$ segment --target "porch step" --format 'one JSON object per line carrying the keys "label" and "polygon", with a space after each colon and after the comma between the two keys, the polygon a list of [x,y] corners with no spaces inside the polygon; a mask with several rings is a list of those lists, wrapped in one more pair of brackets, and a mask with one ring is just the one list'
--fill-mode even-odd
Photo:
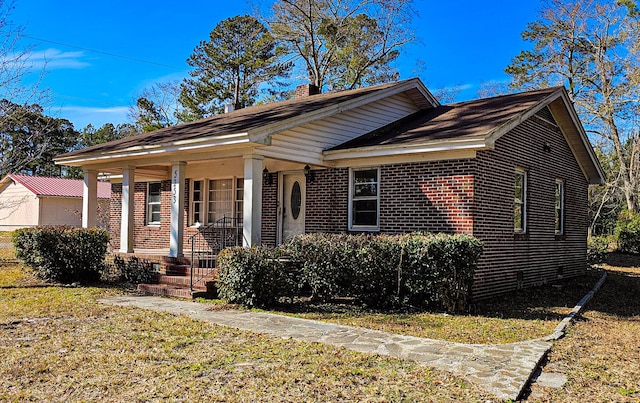
{"label": "porch step", "polygon": [[[191,282],[190,276],[186,275],[187,276],[165,275],[160,274],[156,276],[155,281],[159,284],[175,285],[179,285],[189,287]],[[214,280],[214,271],[204,277],[196,281],[194,285],[194,288],[202,287],[206,288],[206,283],[210,282]]]}
{"label": "porch step", "polygon": [[172,284],[138,284],[137,289],[138,292],[145,295],[155,295],[188,299],[192,299],[200,297],[207,298],[215,298],[216,296],[215,287],[212,282],[205,287],[194,287],[193,293],[188,286]]}
{"label": "porch step", "polygon": [[[174,267],[165,271],[161,270],[159,274],[162,275],[175,277],[176,276],[180,277],[183,276],[190,277],[191,273],[191,269],[190,266],[183,266],[175,267]],[[193,268],[195,277],[209,277],[215,275],[216,269],[214,268],[197,268]]]}

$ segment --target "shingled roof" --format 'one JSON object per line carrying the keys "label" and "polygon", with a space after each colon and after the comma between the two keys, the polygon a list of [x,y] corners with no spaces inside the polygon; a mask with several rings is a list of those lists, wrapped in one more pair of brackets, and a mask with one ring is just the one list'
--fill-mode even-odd
{"label": "shingled roof", "polygon": [[[20,184],[37,196],[44,197],[58,197],[83,198],[83,181],[78,179],[71,179],[13,174],[8,174],[5,178],[0,181],[0,185],[6,184],[10,181]],[[98,190],[97,195],[99,199],[109,199],[111,195],[111,184],[107,182],[98,182]]]}
{"label": "shingled roof", "polygon": [[424,143],[425,141],[454,139],[467,137],[486,136],[529,109],[539,104],[541,100],[556,92],[561,91],[563,87],[555,87],[540,90],[500,96],[438,106],[432,109],[421,110],[398,121],[333,148],[332,150],[343,150],[352,148],[419,143]]}
{"label": "shingled roof", "polygon": [[[56,161],[77,157],[93,155],[144,147],[170,144],[194,139],[222,137],[241,133],[247,133],[303,115],[307,115],[316,111],[333,107],[379,92],[396,87],[402,89],[406,83],[419,82],[416,78],[404,81],[345,91],[308,96],[285,101],[253,106],[228,113],[216,115],[211,117],[109,142],[78,150],[57,156]],[[431,107],[438,102],[434,99],[427,103],[424,98],[416,97],[417,102]]]}

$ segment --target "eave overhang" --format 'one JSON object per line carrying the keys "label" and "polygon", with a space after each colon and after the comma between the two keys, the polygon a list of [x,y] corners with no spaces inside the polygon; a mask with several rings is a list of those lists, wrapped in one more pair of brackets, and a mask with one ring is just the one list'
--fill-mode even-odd
{"label": "eave overhang", "polygon": [[493,148],[493,144],[488,142],[484,137],[475,137],[471,138],[467,137],[462,139],[434,140],[416,144],[400,145],[390,145],[363,147],[350,149],[330,150],[324,152],[324,161],[337,161],[345,159],[372,158],[378,157],[403,156],[414,154],[437,153],[464,150],[472,150],[476,151],[489,149]]}
{"label": "eave overhang", "polygon": [[404,93],[420,108],[434,107],[440,104],[437,101],[418,78],[404,81],[370,93],[329,106],[288,118],[280,121],[249,129],[245,132],[204,137],[155,144],[141,145],[110,151],[102,151],[83,153],[68,156],[62,155],[53,159],[58,165],[82,166],[99,164],[108,161],[151,158],[163,155],[178,155],[184,153],[223,149],[231,147],[262,146],[269,146],[273,135],[281,132],[363,106],[368,104],[397,94]]}

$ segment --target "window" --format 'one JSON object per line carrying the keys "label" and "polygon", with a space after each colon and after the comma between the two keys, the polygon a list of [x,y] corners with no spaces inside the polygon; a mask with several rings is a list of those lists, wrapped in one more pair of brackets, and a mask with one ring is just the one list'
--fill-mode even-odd
{"label": "window", "polygon": [[235,215],[240,221],[243,217],[243,206],[244,194],[243,190],[244,186],[244,178],[236,178],[236,199],[235,197],[236,211]]}
{"label": "window", "polygon": [[560,180],[556,180],[555,187],[555,231],[556,235],[562,235],[564,232],[564,181]]}
{"label": "window", "polygon": [[521,170],[515,170],[515,183],[514,206],[514,232],[518,233],[522,233],[526,232],[526,214],[527,176],[525,171]]}
{"label": "window", "polygon": [[375,231],[379,229],[379,168],[368,168],[366,169],[353,169],[350,173],[350,192],[349,190],[350,202],[349,217],[350,229]]}
{"label": "window", "polygon": [[198,181],[193,181],[191,202],[192,204],[192,224],[197,225],[203,223],[204,197],[203,193],[204,181],[202,180],[196,180]]}
{"label": "window", "polygon": [[161,182],[149,182],[147,186],[147,225],[159,225],[161,218]]}
{"label": "window", "polygon": [[233,179],[218,179],[216,180],[209,180],[208,195],[208,208],[207,223],[213,223],[225,217],[233,217]]}
{"label": "window", "polygon": [[242,218],[243,198],[243,190],[244,180],[241,178],[226,178],[224,179],[209,179],[193,180],[191,186],[190,225],[195,225],[212,224],[223,218]]}

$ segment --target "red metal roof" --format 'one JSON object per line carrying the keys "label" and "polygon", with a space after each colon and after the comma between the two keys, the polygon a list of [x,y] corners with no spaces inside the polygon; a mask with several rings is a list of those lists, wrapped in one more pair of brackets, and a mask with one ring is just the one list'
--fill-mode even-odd
{"label": "red metal roof", "polygon": [[[47,177],[39,177],[15,174],[6,175],[15,182],[20,184],[38,196],[53,197],[66,197],[83,198],[83,181],[78,179],[70,179]],[[109,199],[111,194],[111,184],[108,182],[100,182],[99,180],[97,195],[99,199]]]}

